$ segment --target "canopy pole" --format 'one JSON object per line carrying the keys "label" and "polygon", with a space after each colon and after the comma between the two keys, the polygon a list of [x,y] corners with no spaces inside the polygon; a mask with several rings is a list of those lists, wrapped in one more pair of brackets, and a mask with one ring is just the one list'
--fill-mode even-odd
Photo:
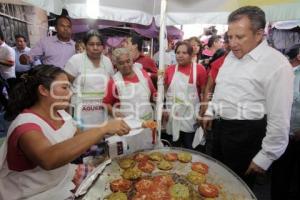
{"label": "canopy pole", "polygon": [[155,39],[151,38],[150,51],[150,57],[153,58],[154,52],[154,40]]}
{"label": "canopy pole", "polygon": [[165,47],[166,27],[166,16],[167,0],[161,0],[160,21],[160,25],[159,46],[159,70],[157,84],[158,89],[157,98],[156,110],[157,130],[158,137],[157,138],[156,147],[162,147],[161,138],[162,118],[163,109],[164,91],[164,75],[165,65],[164,61]]}

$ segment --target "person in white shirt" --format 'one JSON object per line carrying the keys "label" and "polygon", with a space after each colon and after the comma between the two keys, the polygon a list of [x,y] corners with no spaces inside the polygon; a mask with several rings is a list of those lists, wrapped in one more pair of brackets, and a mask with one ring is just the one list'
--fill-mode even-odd
{"label": "person in white shirt", "polygon": [[5,43],[5,39],[2,30],[0,30],[0,74],[2,78],[6,80],[10,87],[13,83],[13,79],[15,79],[15,51],[9,46]]}
{"label": "person in white shirt", "polygon": [[[16,66],[15,64],[16,77],[18,78],[23,74],[30,70],[32,66],[31,64],[25,64],[25,65],[20,63],[20,56],[24,54],[27,55],[28,55],[31,49],[28,47],[27,46],[27,40],[25,36],[19,34],[15,36],[16,44],[16,46],[12,48],[15,50],[15,60]],[[36,65],[38,65],[42,63],[38,60],[37,60],[33,62],[34,67]]]}
{"label": "person in white shirt", "polygon": [[105,121],[107,117],[107,113],[102,105],[102,101],[109,80],[114,74],[113,66],[109,58],[103,55],[104,44],[101,34],[96,30],[91,30],[85,35],[84,41],[86,48],[86,52],[81,53],[73,55],[67,62],[64,69],[68,74],[70,80],[73,84],[74,94],[72,98],[72,103],[75,108],[74,116],[79,123],[80,123],[82,128],[93,127],[93,126]]}
{"label": "person in white shirt", "polygon": [[214,140],[213,149],[213,155],[239,175],[251,187],[253,186],[256,174],[264,173],[269,168],[273,161],[279,158],[284,152],[288,143],[289,127],[293,94],[293,83],[294,77],[291,66],[287,59],[278,51],[270,47],[264,39],[264,30],[266,22],[264,11],[257,7],[253,6],[245,6],[234,11],[229,15],[228,22],[228,34],[231,51],[226,58],[216,80],[216,87],[212,101],[205,114],[205,118],[203,122],[204,129],[207,129],[211,124],[213,116],[215,117],[212,128]]}
{"label": "person in white shirt", "polygon": [[[174,41],[172,39],[168,38],[168,43],[167,48],[164,55],[164,62],[165,66],[167,66],[177,64],[176,57],[174,49]],[[154,54],[153,58],[157,66],[159,66],[159,51],[158,51]]]}
{"label": "person in white shirt", "polygon": [[[289,48],[286,53],[293,68],[294,73],[295,77],[294,82],[294,90],[292,110],[291,114],[290,127],[289,143],[286,150],[282,156],[277,160],[273,163],[272,167],[271,186],[271,199],[276,200],[287,199],[288,197],[289,191],[292,186],[292,184],[297,183],[298,193],[298,200],[300,197],[300,176],[293,176],[297,173],[298,175],[300,171],[300,157],[299,159],[300,151],[300,44],[296,44]],[[296,182],[293,181],[296,180]]]}

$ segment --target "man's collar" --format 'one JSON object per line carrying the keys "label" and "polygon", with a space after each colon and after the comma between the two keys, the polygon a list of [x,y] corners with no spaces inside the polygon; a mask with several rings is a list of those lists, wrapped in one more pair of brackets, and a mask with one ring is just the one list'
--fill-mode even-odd
{"label": "man's collar", "polygon": [[294,67],[293,68],[294,72],[296,72],[300,71],[300,64]]}
{"label": "man's collar", "polygon": [[260,44],[250,51],[247,55],[248,55],[253,59],[256,61],[258,61],[258,60],[261,56],[262,55],[264,54],[265,50],[268,45],[266,41],[267,40],[263,40]]}
{"label": "man's collar", "polygon": [[[248,53],[243,56],[243,58],[248,56],[249,57],[256,61],[258,61],[258,60],[263,53],[264,53],[266,48],[268,45],[266,41],[267,40],[263,40],[262,42]],[[231,50],[229,54],[228,55],[228,56],[236,58],[236,57],[232,52]]]}
{"label": "man's collar", "polygon": [[20,50],[16,47],[15,46],[15,50],[17,50],[19,52],[24,52],[28,49],[27,45],[24,49]]}
{"label": "man's collar", "polygon": [[59,40],[59,39],[57,35],[55,35],[54,38],[55,41],[58,42],[70,44],[72,44],[72,40],[70,37],[70,40],[66,42]]}

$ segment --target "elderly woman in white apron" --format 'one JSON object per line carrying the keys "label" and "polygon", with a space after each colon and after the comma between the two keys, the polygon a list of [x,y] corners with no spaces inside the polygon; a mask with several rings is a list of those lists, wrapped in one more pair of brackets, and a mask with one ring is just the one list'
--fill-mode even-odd
{"label": "elderly woman in white apron", "polygon": [[67,63],[64,69],[68,74],[70,80],[73,84],[74,94],[72,98],[72,103],[75,109],[73,114],[75,119],[79,122],[79,126],[84,129],[92,127],[99,124],[107,119],[106,113],[107,113],[105,109],[102,105],[102,101],[109,79],[114,73],[112,64],[109,58],[103,55],[104,44],[101,36],[99,32],[95,30],[91,30],[85,35],[84,42],[86,46],[86,52],[74,55],[70,59]]}
{"label": "elderly woman in white apron", "polygon": [[75,187],[72,181],[76,171],[76,165],[68,164],[85,151],[91,146],[95,144],[107,134],[112,134],[116,133],[120,135],[128,133],[129,129],[125,122],[121,120],[111,120],[99,127],[88,130],[79,134],[74,122],[69,114],[63,110],[69,106],[70,95],[71,97],[70,84],[66,74],[62,69],[49,65],[40,65],[30,71],[27,76],[17,85],[12,93],[6,114],[6,119],[13,120],[10,126],[5,140],[0,150],[0,199],[6,199],[15,200],[19,199],[38,200],[59,199],[63,200],[72,197],[72,191]]}
{"label": "elderly woman in white apron", "polygon": [[155,95],[156,91],[150,78],[146,72],[138,67],[134,65],[131,57],[130,52],[127,48],[119,48],[113,51],[113,61],[119,71],[117,72],[109,82],[108,85],[107,93],[103,101],[107,106],[109,112],[112,116],[117,117],[124,117],[131,116],[137,119],[144,120],[148,120],[153,119],[153,111],[151,103],[151,98]]}
{"label": "elderly woman in white apron", "polygon": [[201,93],[204,89],[207,75],[205,69],[201,64],[192,63],[192,56],[193,50],[191,46],[188,42],[178,42],[175,49],[177,65],[172,65],[167,68],[165,74],[166,101],[166,105],[167,111],[165,115],[168,121],[167,124],[167,133],[173,136],[173,140],[176,146],[181,146],[192,149],[192,144],[196,129],[197,120],[196,119],[198,115],[200,104],[199,105]]}

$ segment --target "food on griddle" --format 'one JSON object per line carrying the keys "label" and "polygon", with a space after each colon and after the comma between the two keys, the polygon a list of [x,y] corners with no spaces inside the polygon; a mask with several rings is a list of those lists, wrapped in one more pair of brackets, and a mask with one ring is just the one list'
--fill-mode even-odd
{"label": "food on griddle", "polygon": [[149,156],[145,154],[141,153],[137,153],[136,155],[135,153],[134,160],[138,162],[143,161],[147,161],[149,158]]}
{"label": "food on griddle", "polygon": [[164,159],[168,161],[176,161],[178,159],[177,154],[178,153],[167,153],[164,155]]}
{"label": "food on griddle", "polygon": [[178,159],[180,162],[187,163],[191,161],[192,159],[192,155],[190,153],[182,152],[180,153],[178,153]]}
{"label": "food on griddle", "polygon": [[162,170],[169,170],[173,168],[173,164],[170,162],[163,159],[163,160],[158,163],[157,167]]}
{"label": "food on griddle", "polygon": [[180,183],[178,183],[176,184],[172,186],[171,186],[170,190],[171,198],[173,200],[190,200],[189,188],[186,186]]}
{"label": "food on griddle", "polygon": [[138,168],[142,171],[146,173],[150,173],[155,169],[155,165],[150,161],[142,161],[138,163]]}
{"label": "food on griddle", "polygon": [[133,200],[171,200],[169,189],[173,184],[174,186],[174,182],[171,176],[163,175],[161,176],[150,177],[140,180],[140,181],[136,183],[135,187],[137,192],[136,193],[133,198]]}
{"label": "food on griddle", "polygon": [[110,187],[111,191],[116,192],[125,192],[129,191],[132,185],[132,182],[128,180],[124,179],[120,178],[122,179],[119,179],[115,180],[110,183]]}
{"label": "food on griddle", "polygon": [[192,170],[203,174],[207,174],[208,172],[208,168],[209,168],[207,164],[200,162],[194,162],[193,164],[192,162],[191,168]]}
{"label": "food on griddle", "polygon": [[158,175],[160,176],[155,176],[153,179],[154,184],[160,187],[166,187],[168,188],[176,183],[174,181],[173,179],[170,175]]}
{"label": "food on griddle", "polygon": [[119,161],[119,165],[122,169],[126,169],[134,167],[136,162],[132,159],[128,158],[125,158]]}
{"label": "food on griddle", "polygon": [[159,152],[152,152],[149,156],[151,160],[156,161],[161,161],[163,158],[163,154]]}
{"label": "food on griddle", "polygon": [[202,174],[195,171],[190,171],[187,175],[187,179],[192,183],[196,185],[201,185],[199,184],[205,183],[206,179],[205,175]]}
{"label": "food on griddle", "polygon": [[199,185],[198,190],[200,194],[204,197],[209,198],[214,198],[218,197],[219,193],[219,191],[218,187],[212,184],[206,183],[202,183],[204,184]]}
{"label": "food on griddle", "polygon": [[113,194],[109,195],[107,199],[110,200],[127,200],[128,199],[126,194],[121,192],[117,192],[115,193],[111,193]]}
{"label": "food on griddle", "polygon": [[153,181],[149,179],[142,179],[135,184],[135,188],[137,192],[142,192],[147,191],[152,187],[153,183]]}
{"label": "food on griddle", "polygon": [[128,180],[134,180],[140,178],[142,174],[142,171],[137,168],[128,168],[130,169],[126,169],[124,172],[123,170],[122,177]]}

